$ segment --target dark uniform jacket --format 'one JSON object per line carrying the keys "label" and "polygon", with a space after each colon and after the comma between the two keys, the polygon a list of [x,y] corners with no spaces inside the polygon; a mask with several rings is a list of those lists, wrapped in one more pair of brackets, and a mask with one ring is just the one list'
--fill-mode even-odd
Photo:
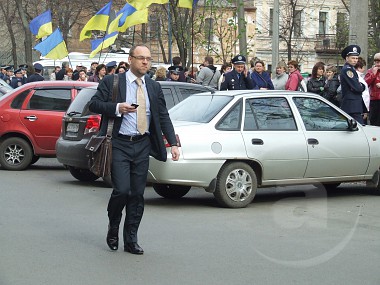
{"label": "dark uniform jacket", "polygon": [[310,78],[307,82],[307,91],[313,93],[323,96],[324,93],[325,77],[323,76],[319,78]]}
{"label": "dark uniform jacket", "polygon": [[249,90],[253,89],[253,83],[249,73],[246,78],[243,73],[239,75],[234,68],[233,70],[227,73],[224,73],[224,79],[221,85],[220,90],[245,90],[249,89]]}
{"label": "dark uniform jacket", "polygon": [[340,78],[342,93],[342,98],[341,109],[348,113],[362,113],[365,111],[362,97],[362,93],[365,89],[364,84],[360,83],[358,75],[354,67],[346,63],[343,67],[341,71]]}
{"label": "dark uniform jacket", "polygon": [[25,85],[25,77],[20,78],[16,77],[12,77],[11,79],[10,86],[14,88],[16,88],[23,85],[24,83]]}
{"label": "dark uniform jacket", "polygon": [[38,73],[36,73],[32,74],[33,75],[27,77],[26,83],[39,81],[43,81],[45,80],[43,76]]}
{"label": "dark uniform jacket", "polygon": [[[166,161],[167,157],[167,154],[162,135],[162,132],[171,146],[177,143],[174,129],[167,110],[164,96],[160,84],[156,82],[146,75],[145,78],[146,87],[150,103],[151,120],[149,128],[151,145],[151,151],[150,155],[161,161]],[[102,114],[102,119],[100,133],[104,135],[106,134],[109,117],[114,117],[114,123],[112,135],[114,137],[118,136],[122,121],[122,116],[118,117],[115,115],[117,103],[126,102],[126,73],[119,73],[119,94],[115,103],[112,102],[112,92],[114,75],[108,75],[103,78],[98,86],[96,94],[91,99],[89,107],[90,111]]]}

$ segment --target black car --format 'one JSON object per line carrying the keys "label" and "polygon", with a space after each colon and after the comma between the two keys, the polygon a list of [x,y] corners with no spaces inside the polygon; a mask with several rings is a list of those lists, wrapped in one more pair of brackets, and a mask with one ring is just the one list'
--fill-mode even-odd
{"label": "black car", "polygon": [[[63,118],[62,123],[62,130],[61,135],[57,141],[56,146],[57,160],[66,166],[74,177],[81,181],[96,181],[99,177],[90,172],[88,167],[89,153],[85,148],[88,141],[91,136],[98,133],[100,127],[101,115],[90,112],[88,108],[88,103],[96,91],[96,86],[82,89],[71,104]],[[167,108],[169,109],[181,101],[193,94],[207,92],[211,93],[215,91],[214,89],[200,85],[188,83],[165,81],[160,82],[165,97]],[[105,181],[110,184],[109,177]]]}

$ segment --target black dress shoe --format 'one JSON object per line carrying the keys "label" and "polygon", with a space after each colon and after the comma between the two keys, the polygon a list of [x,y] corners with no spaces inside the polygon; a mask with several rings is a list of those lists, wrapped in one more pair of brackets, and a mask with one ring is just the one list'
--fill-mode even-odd
{"label": "black dress shoe", "polygon": [[118,243],[119,239],[118,236],[119,228],[117,227],[112,227],[108,226],[108,231],[106,240],[108,245],[110,249],[114,251],[118,249]]}
{"label": "black dress shoe", "polygon": [[142,248],[135,242],[131,242],[133,243],[126,243],[126,245],[124,247],[124,251],[129,252],[133,254],[142,255],[144,252]]}

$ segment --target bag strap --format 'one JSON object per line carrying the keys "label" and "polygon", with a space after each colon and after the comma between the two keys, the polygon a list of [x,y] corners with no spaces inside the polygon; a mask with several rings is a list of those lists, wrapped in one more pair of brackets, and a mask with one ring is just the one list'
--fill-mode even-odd
{"label": "bag strap", "polygon": [[[113,86],[112,93],[112,102],[115,103],[116,101],[118,89],[118,86],[119,78],[118,74],[114,74]],[[112,133],[114,121],[114,118],[112,117],[108,119],[107,133],[107,137],[112,137]]]}

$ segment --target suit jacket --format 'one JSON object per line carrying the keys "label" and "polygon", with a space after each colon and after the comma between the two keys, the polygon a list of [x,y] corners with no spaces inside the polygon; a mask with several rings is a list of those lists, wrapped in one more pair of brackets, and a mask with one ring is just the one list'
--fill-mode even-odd
{"label": "suit jacket", "polygon": [[253,89],[253,83],[249,73],[246,78],[243,73],[242,75],[241,73],[240,77],[234,68],[233,70],[227,73],[224,73],[224,80],[221,84],[220,90],[245,90],[249,89],[249,90]]}
{"label": "suit jacket", "polygon": [[[162,134],[164,134],[169,144],[173,145],[177,143],[174,129],[167,110],[163,93],[160,84],[156,82],[146,75],[145,78],[146,87],[150,103],[151,120],[149,129],[151,145],[151,151],[150,155],[161,161],[166,161],[167,157],[166,148],[163,139]],[[90,111],[102,114],[102,119],[100,131],[101,136],[106,134],[108,122],[108,118],[113,117],[114,119],[114,123],[112,136],[116,137],[119,133],[122,122],[122,116],[118,117],[115,114],[117,103],[126,102],[126,73],[119,73],[119,85],[116,103],[112,103],[112,94],[114,75],[109,75],[105,76],[98,86],[96,94],[92,98],[89,105]]]}
{"label": "suit jacket", "polygon": [[358,75],[354,67],[346,63],[343,67],[341,71],[340,78],[342,93],[342,98],[341,109],[348,113],[363,113],[364,109],[363,110],[364,103],[362,97],[362,93],[366,87],[359,81]]}

